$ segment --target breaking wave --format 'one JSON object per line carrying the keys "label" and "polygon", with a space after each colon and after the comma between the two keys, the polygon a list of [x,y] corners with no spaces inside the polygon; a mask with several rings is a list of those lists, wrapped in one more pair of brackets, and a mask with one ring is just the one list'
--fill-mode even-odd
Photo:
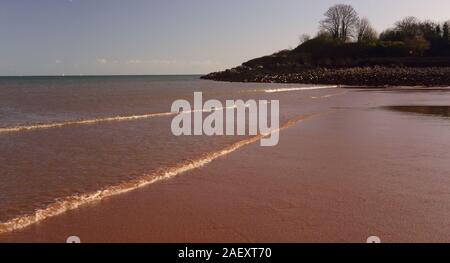
{"label": "breaking wave", "polygon": [[335,88],[339,88],[339,86],[335,86],[337,85],[333,86],[318,86],[306,87],[288,88],[269,89],[265,89],[264,92],[267,93],[275,93],[281,92],[300,91],[311,90],[326,89]]}
{"label": "breaking wave", "polygon": [[[120,116],[100,118],[82,120],[66,121],[61,122],[47,123],[9,127],[0,128],[0,134],[5,133],[11,133],[25,131],[46,129],[57,128],[73,125],[91,125],[100,123],[111,122],[115,122],[130,121],[144,119],[162,117],[171,116],[179,114],[179,112],[164,112],[160,113],[152,113],[140,115]],[[211,110],[193,110],[189,111],[184,111],[180,113],[184,113],[203,112],[211,112]],[[224,107],[222,108],[218,108],[215,110],[223,110],[228,108]]]}

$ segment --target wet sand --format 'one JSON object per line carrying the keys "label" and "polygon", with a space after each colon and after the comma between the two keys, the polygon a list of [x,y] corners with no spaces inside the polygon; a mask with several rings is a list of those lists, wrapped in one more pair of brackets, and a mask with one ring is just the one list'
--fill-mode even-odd
{"label": "wet sand", "polygon": [[[73,235],[79,236],[83,242],[365,242],[368,236],[377,235],[385,242],[450,242],[450,170],[449,133],[450,121],[441,117],[397,112],[388,109],[373,107],[378,103],[373,103],[364,107],[340,107],[330,114],[318,115],[296,124],[281,132],[279,145],[275,147],[260,147],[258,142],[248,145],[201,168],[192,170],[166,181],[159,182],[131,192],[102,200],[65,213],[18,231],[1,235],[0,242],[64,242],[67,237]],[[369,94],[364,96],[375,96],[369,101],[377,101],[376,95]],[[397,102],[393,99],[382,102]]]}

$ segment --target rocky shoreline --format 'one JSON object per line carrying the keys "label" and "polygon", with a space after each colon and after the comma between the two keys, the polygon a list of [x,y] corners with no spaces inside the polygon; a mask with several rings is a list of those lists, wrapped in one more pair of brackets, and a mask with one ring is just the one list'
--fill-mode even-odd
{"label": "rocky shoreline", "polygon": [[201,77],[205,79],[218,81],[239,82],[283,83],[322,84],[341,85],[364,86],[425,86],[429,87],[434,86],[450,86],[450,67],[386,67],[382,66],[366,67],[336,68],[316,68],[308,69],[292,72],[276,72],[252,69],[240,66],[240,67],[220,72],[211,73]]}

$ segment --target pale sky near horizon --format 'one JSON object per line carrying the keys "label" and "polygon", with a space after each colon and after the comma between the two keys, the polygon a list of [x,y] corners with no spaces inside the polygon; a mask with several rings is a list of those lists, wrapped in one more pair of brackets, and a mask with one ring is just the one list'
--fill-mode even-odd
{"label": "pale sky near horizon", "polygon": [[301,34],[306,33],[312,35],[318,31],[318,24],[327,8],[333,4],[346,3],[353,5],[360,15],[368,17],[376,29],[380,31],[393,25],[393,23],[403,17],[412,15],[422,19],[428,18],[438,21],[450,20],[450,0],[444,0],[298,0],[128,0],[1,0],[0,13],[0,75],[39,75],[84,74],[88,75],[107,74],[201,74],[237,66],[246,60],[297,46]]}

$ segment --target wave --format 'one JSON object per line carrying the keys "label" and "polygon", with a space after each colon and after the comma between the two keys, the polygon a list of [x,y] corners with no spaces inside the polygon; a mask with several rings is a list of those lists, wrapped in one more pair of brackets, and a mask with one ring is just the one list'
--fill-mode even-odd
{"label": "wave", "polygon": [[[90,125],[107,122],[114,122],[129,121],[152,118],[171,116],[183,113],[206,112],[211,112],[211,110],[192,110],[190,111],[176,112],[172,112],[152,113],[140,115],[120,116],[100,118],[82,120],[66,121],[62,122],[44,123],[37,124],[16,126],[12,127],[8,127],[0,128],[0,134],[5,133],[11,133],[25,131],[56,128],[59,128],[71,125]],[[218,108],[215,110],[223,110],[231,107],[224,107],[222,108]],[[235,108],[234,106],[230,108]],[[249,105],[245,105],[246,107]]]}
{"label": "wave", "polygon": [[301,121],[314,116],[323,114],[325,113],[314,113],[307,115],[303,115],[288,121],[277,129],[263,135],[257,135],[252,137],[235,143],[220,150],[206,154],[199,158],[189,161],[148,174],[136,179],[129,181],[94,192],[85,194],[69,196],[56,201],[45,208],[37,210],[32,214],[14,218],[5,222],[0,223],[0,234],[21,229],[44,220],[48,218],[56,216],[68,211],[76,209],[81,206],[113,196],[125,193],[160,181],[169,179],[191,170],[202,167],[221,157],[225,156],[247,145],[258,141],[264,137],[287,128]]}
{"label": "wave", "polygon": [[0,128],[0,133],[8,133],[24,131],[43,129],[58,128],[70,125],[87,125],[99,123],[103,122],[124,121],[128,121],[149,118],[167,116],[174,115],[177,113],[167,112],[165,113],[154,113],[141,115],[121,116],[101,118],[90,119],[84,120],[80,120],[60,122],[48,123],[29,125]]}
{"label": "wave", "polygon": [[299,91],[310,90],[327,89],[334,88],[338,88],[340,87],[336,85],[334,86],[320,86],[306,87],[288,88],[269,89],[262,90],[266,93],[276,93],[280,92]]}

